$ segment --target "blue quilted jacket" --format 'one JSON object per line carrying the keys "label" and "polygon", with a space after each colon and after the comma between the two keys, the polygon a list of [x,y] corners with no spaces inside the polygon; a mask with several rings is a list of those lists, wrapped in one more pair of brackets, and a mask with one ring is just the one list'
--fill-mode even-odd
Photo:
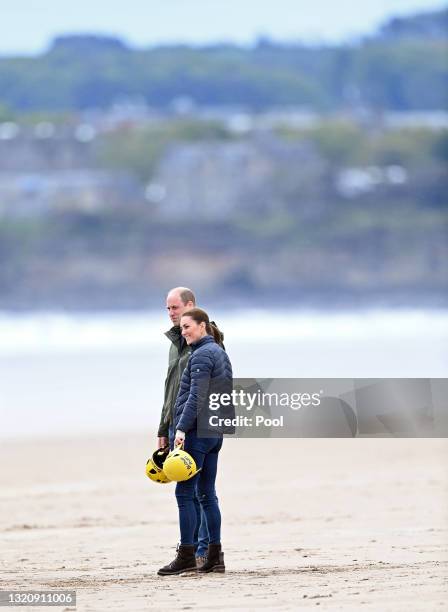
{"label": "blue quilted jacket", "polygon": [[208,414],[208,402],[210,393],[232,393],[232,367],[228,356],[224,349],[215,342],[212,336],[208,335],[191,345],[192,351],[188,362],[183,372],[174,410],[174,421],[176,429],[187,432],[196,428],[198,414]]}

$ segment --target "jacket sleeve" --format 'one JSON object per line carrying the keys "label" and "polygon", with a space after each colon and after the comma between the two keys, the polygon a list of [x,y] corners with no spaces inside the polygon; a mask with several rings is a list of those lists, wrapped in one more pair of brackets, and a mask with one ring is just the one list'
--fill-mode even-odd
{"label": "jacket sleeve", "polygon": [[163,437],[168,438],[169,434],[169,424],[165,421],[163,408],[162,407],[161,417],[158,429],[157,437]]}
{"label": "jacket sleeve", "polygon": [[207,403],[209,386],[214,363],[211,354],[202,351],[199,355],[192,354],[190,365],[190,386],[188,398],[183,408],[182,414],[176,428],[185,432],[192,430],[196,422],[197,415]]}
{"label": "jacket sleeve", "polygon": [[167,387],[169,372],[169,366],[168,371],[165,378],[164,389],[164,399],[161,411],[160,421],[159,424],[157,436],[160,437],[168,437],[169,433],[169,424],[166,418],[166,407],[165,409],[167,398]]}

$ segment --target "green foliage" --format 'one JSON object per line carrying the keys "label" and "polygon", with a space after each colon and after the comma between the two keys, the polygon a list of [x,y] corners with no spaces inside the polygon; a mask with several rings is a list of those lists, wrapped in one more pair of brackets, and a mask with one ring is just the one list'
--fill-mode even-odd
{"label": "green foliage", "polygon": [[165,134],[159,131],[137,130],[120,130],[112,133],[102,138],[98,145],[97,152],[97,156],[100,166],[111,168],[126,168],[131,170],[144,181],[151,175],[154,165],[161,155],[168,142]]}
{"label": "green foliage", "polygon": [[262,215],[257,217],[251,216],[250,218],[246,217],[242,217],[235,219],[235,227],[239,230],[245,232],[247,236],[259,240],[285,239],[292,232],[297,231],[298,225],[297,220],[290,214],[280,211],[267,216]]}
{"label": "green foliage", "polygon": [[193,141],[230,138],[229,134],[221,124],[213,121],[207,122],[201,122],[190,120],[176,120],[162,124],[158,124],[151,127],[127,129],[116,131],[101,137],[97,146],[97,159],[100,166],[111,168],[125,168],[132,171],[140,178],[145,181],[150,178],[156,164],[169,144],[178,141]]}
{"label": "green foliage", "polygon": [[404,40],[397,42],[369,42],[361,47],[355,57],[352,77],[359,91],[360,101],[367,106],[378,110],[385,109],[405,110],[446,108],[448,103],[446,84],[448,76],[448,46],[446,41]]}
{"label": "green foliage", "polygon": [[355,165],[353,166],[372,165],[386,166],[391,165],[400,165],[407,167],[426,165],[446,161],[448,154],[448,130],[435,130],[424,128],[406,128],[389,130],[385,129],[366,130],[352,121],[335,120],[322,121],[317,126],[306,129],[281,128],[277,130],[278,135],[290,141],[304,140],[311,141],[323,157],[332,164],[339,166]]}
{"label": "green foliage", "polygon": [[17,118],[23,126],[35,126],[42,122],[48,122],[60,126],[67,126],[76,121],[76,119],[73,112],[67,111],[40,111],[36,111],[22,112]]}
{"label": "green foliage", "polygon": [[442,39],[446,38],[448,27],[448,9],[444,9],[439,12],[432,12],[406,17],[397,17],[392,19],[383,26],[380,31],[382,36],[392,38],[423,38]]}
{"label": "green foliage", "polygon": [[119,98],[139,96],[155,107],[165,109],[178,96],[188,96],[201,105],[243,105],[256,110],[276,105],[303,105],[317,109],[339,109],[361,104],[378,109],[410,110],[417,109],[438,109],[447,107],[448,51],[447,35],[442,36],[446,19],[446,10],[416,16],[407,30],[403,22],[356,46],[350,45],[335,47],[308,47],[298,44],[281,45],[262,40],[254,48],[243,48],[232,45],[219,45],[196,48],[184,46],[159,47],[146,50],[130,50],[119,40],[110,37],[72,36],[59,38],[46,54],[33,58],[0,58],[0,102],[18,111],[35,110],[72,110],[108,106]]}
{"label": "green foliage", "polygon": [[0,104],[0,123],[9,121],[13,121],[15,119],[15,115],[13,111],[6,105],[2,104]]}
{"label": "green foliage", "polygon": [[425,129],[403,129],[377,133],[371,140],[371,160],[379,165],[402,165],[406,167],[430,163],[434,160],[436,147],[436,143],[439,142],[440,136],[437,132]]}
{"label": "green foliage", "polygon": [[436,136],[433,140],[431,148],[431,153],[434,157],[442,162],[448,162],[448,129],[436,135]]}
{"label": "green foliage", "polygon": [[362,130],[352,122],[344,121],[327,121],[320,124],[311,130],[308,135],[311,140],[314,141],[323,157],[333,163],[339,165],[346,165],[359,163],[360,156],[366,137]]}

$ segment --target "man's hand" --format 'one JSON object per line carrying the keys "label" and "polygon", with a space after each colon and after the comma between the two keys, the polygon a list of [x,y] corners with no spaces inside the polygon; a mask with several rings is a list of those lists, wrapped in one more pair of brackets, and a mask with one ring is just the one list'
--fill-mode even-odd
{"label": "man's hand", "polygon": [[158,449],[166,447],[169,445],[169,441],[167,437],[158,437],[157,440],[157,447]]}

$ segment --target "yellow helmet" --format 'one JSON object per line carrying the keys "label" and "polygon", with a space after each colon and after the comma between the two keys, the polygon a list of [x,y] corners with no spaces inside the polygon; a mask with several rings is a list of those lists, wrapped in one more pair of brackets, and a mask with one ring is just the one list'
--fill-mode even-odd
{"label": "yellow helmet", "polygon": [[169,448],[165,447],[156,450],[153,454],[148,460],[146,464],[146,474],[152,481],[160,483],[167,483],[171,481],[166,475],[163,469],[164,463],[169,453]]}
{"label": "yellow helmet", "polygon": [[192,456],[180,447],[176,447],[170,452],[164,463],[163,468],[165,474],[170,480],[179,482],[187,480],[193,477],[198,472],[195,461]]}

